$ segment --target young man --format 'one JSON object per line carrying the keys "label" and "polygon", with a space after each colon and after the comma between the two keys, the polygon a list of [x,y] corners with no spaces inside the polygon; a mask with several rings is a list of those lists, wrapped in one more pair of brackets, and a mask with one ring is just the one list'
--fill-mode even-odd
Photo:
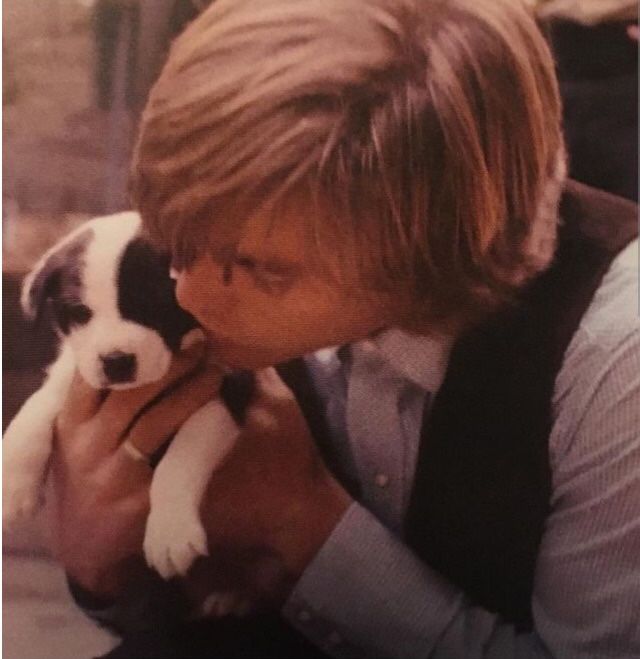
{"label": "young man", "polygon": [[[134,196],[151,234],[174,255],[178,299],[207,329],[213,356],[232,367],[256,370],[256,390],[237,446],[212,480],[203,509],[211,556],[175,587],[193,598],[210,587],[245,589],[271,608],[239,622],[227,620],[189,625],[161,606],[170,590],[138,567],[151,469],[121,448],[125,439],[148,455],[210,395],[211,371],[198,353],[178,358],[167,382],[101,399],[78,380],[60,420],[55,465],[60,555],[77,599],[98,618],[141,630],[112,656],[628,657],[640,654],[640,322],[637,315],[636,206],[565,180],[560,110],[551,56],[530,15],[513,0],[218,0],[177,42],[145,111],[134,169]],[[147,405],[172,383],[161,402]]]}

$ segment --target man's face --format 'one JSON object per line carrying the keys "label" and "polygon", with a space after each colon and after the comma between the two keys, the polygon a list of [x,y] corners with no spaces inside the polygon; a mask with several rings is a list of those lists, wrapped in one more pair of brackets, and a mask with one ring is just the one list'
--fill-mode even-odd
{"label": "man's face", "polygon": [[232,259],[226,267],[221,259],[212,257],[212,253],[223,253],[226,246],[216,242],[215,234],[210,237],[211,249],[198,258],[192,266],[176,274],[177,284],[176,293],[180,305],[195,316],[207,332],[215,356],[226,365],[237,368],[255,369],[273,365],[327,346],[338,345],[363,338],[375,331],[393,324],[400,318],[400,300],[363,290],[354,284],[355,278],[346,276],[329,278],[311,270],[306,262],[303,223],[292,209],[284,212],[273,227],[266,212],[257,213],[246,221]]}

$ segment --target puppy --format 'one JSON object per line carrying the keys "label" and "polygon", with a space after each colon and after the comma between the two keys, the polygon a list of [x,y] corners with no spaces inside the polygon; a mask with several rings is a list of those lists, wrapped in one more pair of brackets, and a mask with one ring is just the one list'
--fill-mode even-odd
{"label": "puppy", "polygon": [[[118,390],[133,388],[158,380],[166,374],[174,354],[205,337],[192,317],[177,305],[167,259],[158,253],[140,232],[140,218],[134,211],[95,219],[84,224],[46,252],[23,282],[21,304],[26,315],[35,320],[49,303],[61,347],[57,360],[49,367],[46,382],[25,403],[7,429],[3,441],[3,524],[8,525],[33,513],[41,503],[55,420],[66,398],[75,370],[94,388]],[[178,432],[154,472],[150,492],[151,507],[145,531],[144,550],[147,562],[165,578],[185,574],[197,556],[207,554],[206,536],[199,517],[199,505],[212,471],[219,465],[237,438],[238,428],[224,403],[217,397],[192,415]],[[230,613],[237,602],[232,593],[217,593],[208,599],[207,612]]]}

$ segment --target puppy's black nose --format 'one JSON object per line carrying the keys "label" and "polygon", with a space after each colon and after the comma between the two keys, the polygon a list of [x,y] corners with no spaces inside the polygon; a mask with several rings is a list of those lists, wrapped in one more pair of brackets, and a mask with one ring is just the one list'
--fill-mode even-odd
{"label": "puppy's black nose", "polygon": [[136,358],[134,354],[116,351],[103,355],[99,355],[103,365],[103,370],[105,375],[111,383],[123,383],[132,381],[134,377],[136,368]]}

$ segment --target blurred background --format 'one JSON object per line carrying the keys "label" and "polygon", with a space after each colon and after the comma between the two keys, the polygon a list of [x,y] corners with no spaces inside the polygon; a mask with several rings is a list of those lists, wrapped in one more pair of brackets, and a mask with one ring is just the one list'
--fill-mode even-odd
{"label": "blurred background", "polygon": [[[3,270],[3,428],[44,377],[43,366],[53,357],[53,339],[46,327],[32,327],[23,321],[18,306],[19,286],[24,275],[42,252],[72,227],[92,216],[126,209],[128,164],[139,116],[173,39],[211,0],[3,0],[3,205],[2,210]],[[638,55],[637,3],[633,0],[529,0],[555,52],[563,99],[572,177],[637,201],[638,193],[637,137]],[[44,512],[35,522],[4,535],[3,603],[4,607],[3,651],[6,659],[49,659],[94,656],[114,645],[113,637],[86,620],[68,598],[63,574],[50,559]]]}
{"label": "blurred background", "polygon": [[3,39],[4,179],[4,236],[12,247],[13,232],[24,217],[42,218],[42,225],[61,221],[61,216],[73,214],[92,215],[120,210],[127,207],[126,188],[128,161],[135,126],[149,89],[162,65],[171,40],[205,3],[192,0],[46,0],[5,0],[3,8]]}
{"label": "blurred background", "polygon": [[[18,304],[21,279],[45,249],[76,225],[90,217],[126,209],[128,164],[137,122],[149,90],[164,61],[172,38],[208,3],[203,0],[3,0],[3,195],[2,214],[3,262],[3,430],[27,396],[41,384],[45,366],[55,355],[54,337],[46,326],[33,327],[23,320]],[[9,659],[65,659],[96,656],[116,644],[112,636],[84,618],[68,597],[64,575],[50,558],[46,508],[35,520],[3,534],[3,655]]]}
{"label": "blurred background", "polygon": [[34,385],[25,368],[32,365],[38,367],[50,357],[50,341],[45,333],[24,345],[33,329],[23,324],[15,303],[22,275],[48,246],[78,223],[92,216],[127,209],[127,176],[135,129],[150,88],[164,62],[171,40],[206,3],[193,0],[76,0],[5,0],[3,8],[3,218],[4,367],[5,373],[4,424],[10,419],[25,391]]}

